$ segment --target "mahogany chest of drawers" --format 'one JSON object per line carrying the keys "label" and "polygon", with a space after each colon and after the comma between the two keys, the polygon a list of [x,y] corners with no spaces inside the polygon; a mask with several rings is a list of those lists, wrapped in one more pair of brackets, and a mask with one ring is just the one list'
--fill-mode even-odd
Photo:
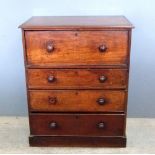
{"label": "mahogany chest of drawers", "polygon": [[33,17],[19,27],[23,29],[22,30],[24,53],[26,76],[27,94],[29,115],[30,133],[29,142],[31,146],[101,146],[122,147],[126,147],[126,124],[127,106],[128,84],[129,62],[132,24],[123,16],[100,16],[98,17]]}

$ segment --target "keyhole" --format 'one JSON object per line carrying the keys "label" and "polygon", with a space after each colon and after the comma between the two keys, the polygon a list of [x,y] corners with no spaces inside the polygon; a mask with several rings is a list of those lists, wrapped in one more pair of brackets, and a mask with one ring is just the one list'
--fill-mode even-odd
{"label": "keyhole", "polygon": [[75,36],[78,36],[78,33],[76,31]]}
{"label": "keyhole", "polygon": [[80,117],[77,115],[74,117],[77,119]]}

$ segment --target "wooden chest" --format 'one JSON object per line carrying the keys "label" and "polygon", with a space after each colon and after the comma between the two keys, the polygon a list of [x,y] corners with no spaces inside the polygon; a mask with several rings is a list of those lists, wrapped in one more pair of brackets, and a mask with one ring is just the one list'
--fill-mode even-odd
{"label": "wooden chest", "polygon": [[121,16],[100,16],[98,17],[33,17],[19,27],[23,29],[22,30],[25,64],[29,116],[30,130],[30,134],[29,141],[31,146],[101,146],[122,147],[126,147],[126,136],[125,132],[126,128],[127,104],[128,86],[129,61],[131,37],[131,31],[133,27],[125,17]]}

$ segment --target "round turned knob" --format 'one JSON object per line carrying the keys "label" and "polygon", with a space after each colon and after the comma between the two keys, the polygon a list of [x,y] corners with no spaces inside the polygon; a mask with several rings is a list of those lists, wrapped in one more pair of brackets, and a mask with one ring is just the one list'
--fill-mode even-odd
{"label": "round turned knob", "polygon": [[57,102],[57,98],[55,97],[49,97],[48,101],[49,101],[50,104],[56,104]]}
{"label": "round turned knob", "polygon": [[103,75],[99,77],[99,81],[102,83],[106,81],[106,77]]}
{"label": "round turned knob", "polygon": [[97,127],[100,129],[104,129],[105,127],[105,123],[103,122],[101,122],[97,124]]}
{"label": "round turned knob", "polygon": [[106,45],[100,45],[99,48],[100,53],[101,52],[105,52],[107,49]]}
{"label": "round turned knob", "polygon": [[54,51],[54,47],[53,43],[49,42],[51,43],[47,43],[47,48],[46,46],[47,52],[51,53],[50,52]]}
{"label": "round turned knob", "polygon": [[58,127],[58,126],[56,122],[51,122],[49,126],[51,129],[54,129]]}
{"label": "round turned knob", "polygon": [[105,99],[103,98],[99,98],[97,101],[98,104],[103,105],[105,104]]}
{"label": "round turned knob", "polygon": [[49,83],[54,82],[55,78],[54,76],[50,75],[48,78],[48,82],[51,82]]}

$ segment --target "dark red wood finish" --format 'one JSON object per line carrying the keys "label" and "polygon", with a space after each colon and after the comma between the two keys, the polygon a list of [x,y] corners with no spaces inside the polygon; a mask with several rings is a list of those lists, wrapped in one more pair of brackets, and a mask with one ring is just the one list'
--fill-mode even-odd
{"label": "dark red wood finish", "polygon": [[24,55],[25,66],[28,104],[30,128],[31,134],[29,138],[30,146],[85,146],[98,147],[102,146],[109,147],[126,147],[126,137],[125,133],[126,127],[127,103],[128,89],[128,77],[130,58],[131,31],[133,26],[124,16],[101,16],[99,17],[33,17],[19,27],[22,28]]}
{"label": "dark red wood finish", "polygon": [[62,135],[79,136],[77,135],[90,136],[124,136],[124,129],[123,131],[124,121],[125,115],[121,114],[80,114],[76,113],[78,114],[32,114],[30,115],[31,129],[31,134],[34,135],[56,135],[54,136]]}
{"label": "dark red wood finish", "polygon": [[28,81],[28,85],[29,89],[96,89],[94,88],[101,89],[123,89],[127,88],[127,83],[128,71],[125,69],[58,69],[60,70],[54,69],[31,69],[27,70]]}
{"label": "dark red wood finish", "polygon": [[30,91],[29,92],[29,101],[30,111],[35,112],[124,112],[125,109],[126,95],[127,92],[123,90],[64,90],[32,90]]}

